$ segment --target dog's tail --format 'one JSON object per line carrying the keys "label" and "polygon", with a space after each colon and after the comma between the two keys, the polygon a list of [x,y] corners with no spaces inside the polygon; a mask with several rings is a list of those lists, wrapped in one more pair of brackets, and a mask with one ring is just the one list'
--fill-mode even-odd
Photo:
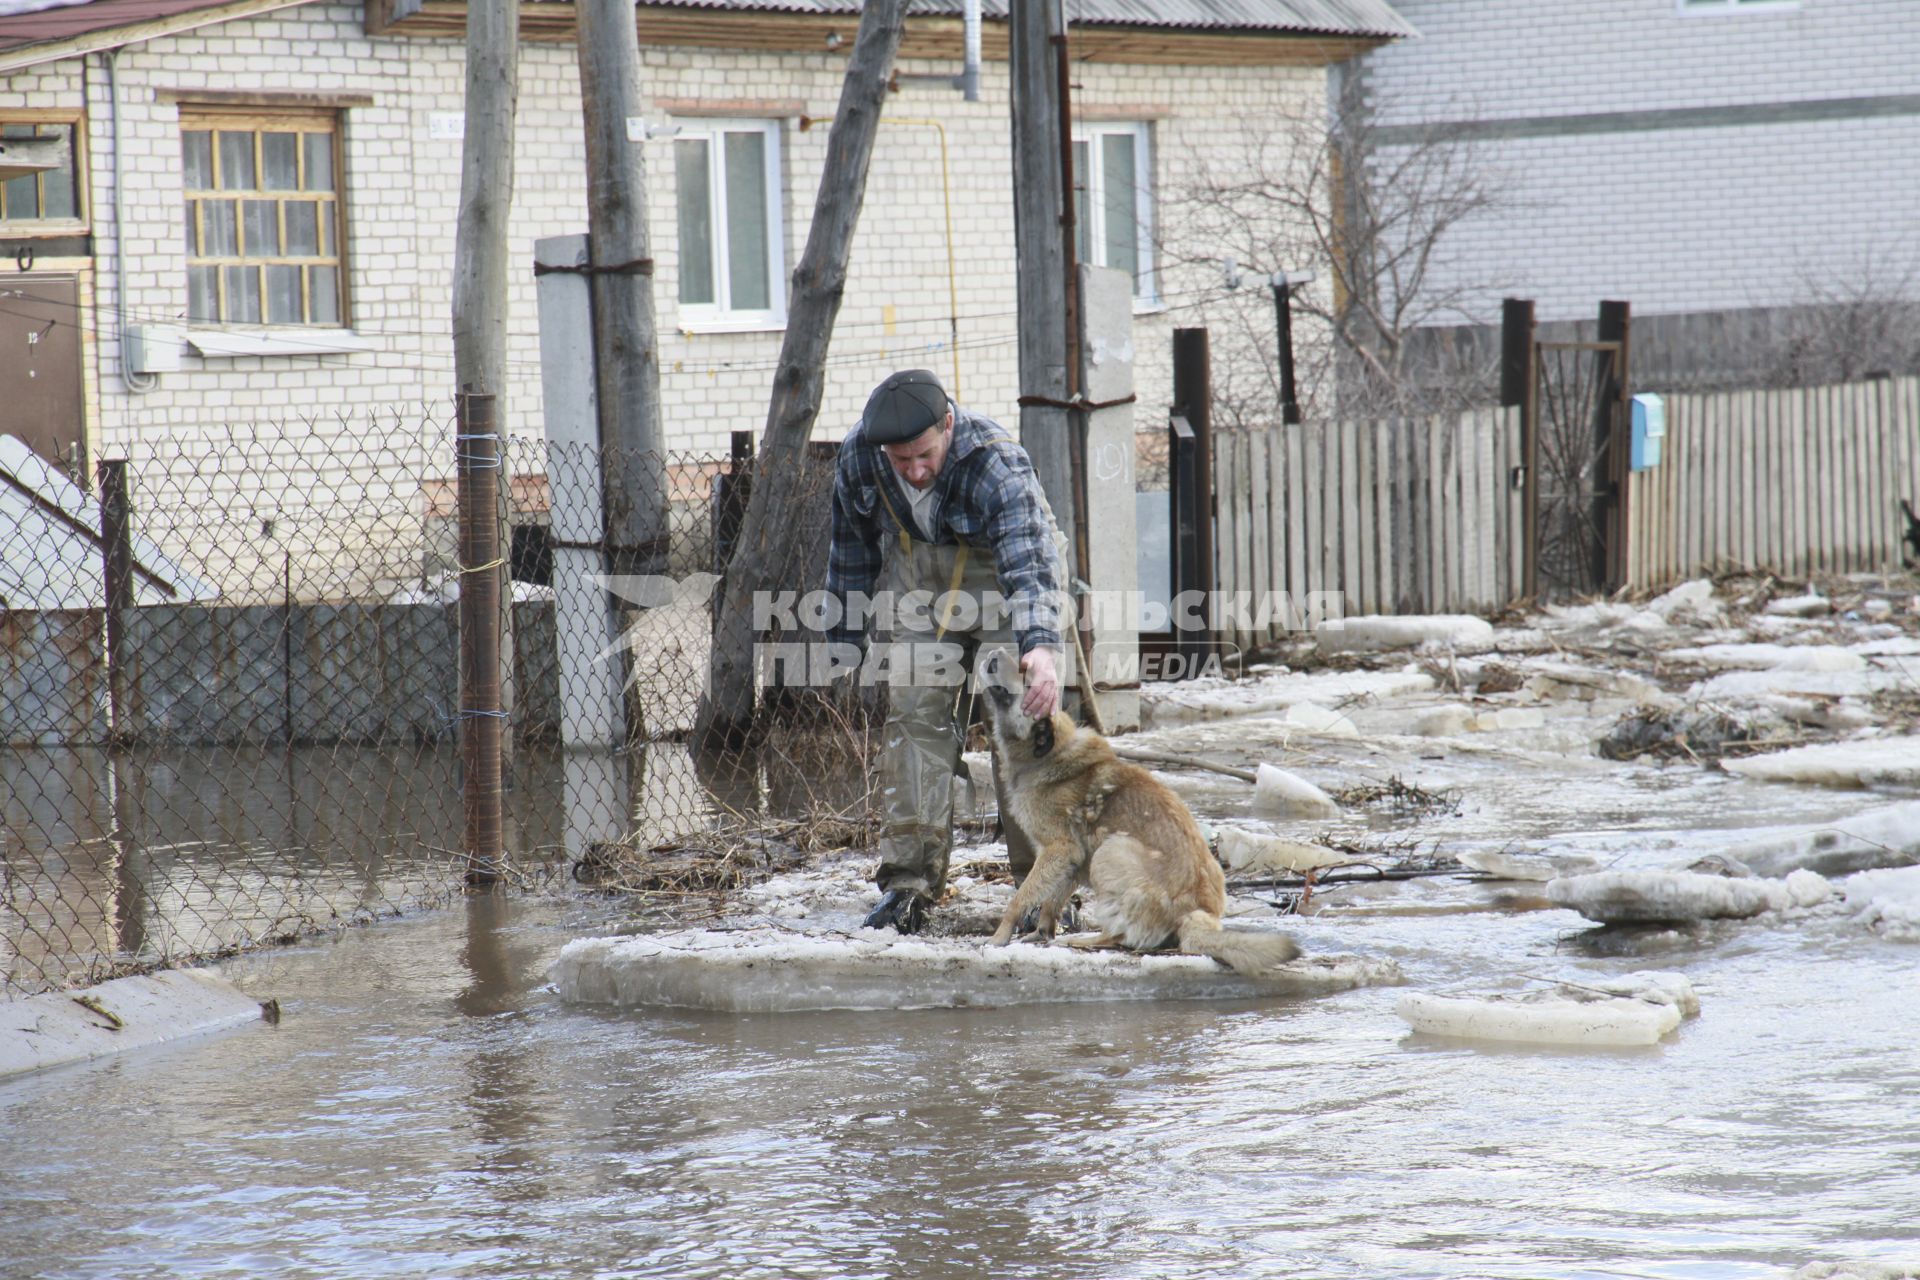
{"label": "dog's tail", "polygon": [[1292,938],[1284,934],[1223,929],[1217,916],[1203,910],[1193,910],[1184,918],[1177,933],[1180,951],[1210,957],[1244,975],[1257,978],[1269,975],[1274,968],[1298,957],[1301,951]]}

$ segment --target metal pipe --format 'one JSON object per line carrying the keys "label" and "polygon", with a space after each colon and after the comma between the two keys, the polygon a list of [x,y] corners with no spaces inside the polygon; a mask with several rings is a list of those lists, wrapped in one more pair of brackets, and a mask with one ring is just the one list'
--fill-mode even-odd
{"label": "metal pipe", "polygon": [[957,276],[948,141],[946,130],[942,122],[929,118],[883,116],[880,123],[930,127],[938,132],[944,201],[949,301],[950,344],[953,366],[953,384],[949,391],[955,403],[964,403],[960,386],[960,370],[957,289]]}
{"label": "metal pipe", "polygon": [[113,48],[102,56],[107,75],[108,107],[112,145],[113,232],[116,278],[116,339],[118,343],[120,378],[130,393],[143,394],[155,389],[160,381],[157,374],[138,375],[130,372],[127,362],[127,257],[124,249],[123,224],[124,187],[122,181],[122,163],[123,149],[117,87],[117,59],[121,49]]}
{"label": "metal pipe", "polygon": [[964,65],[959,87],[963,90],[964,100],[970,102],[980,101],[981,36],[982,28],[981,0],[964,0]]}

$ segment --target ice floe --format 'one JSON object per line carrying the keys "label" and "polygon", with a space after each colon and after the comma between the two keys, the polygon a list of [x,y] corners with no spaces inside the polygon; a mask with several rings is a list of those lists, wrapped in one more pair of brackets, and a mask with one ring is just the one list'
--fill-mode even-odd
{"label": "ice floe", "polygon": [[1622,978],[1560,983],[1543,989],[1473,998],[1410,992],[1399,999],[1396,1012],[1418,1032],[1468,1039],[1580,1046],[1627,1046],[1655,1044],[1700,1008],[1689,980],[1677,973],[1639,972]]}
{"label": "ice floe", "polygon": [[1800,783],[1834,788],[1909,787],[1920,785],[1920,736],[1903,736],[1812,745],[1720,762],[1725,771],[1763,781]]}
{"label": "ice floe", "polygon": [[1234,827],[1225,827],[1218,832],[1219,856],[1228,868],[1237,872],[1259,874],[1302,874],[1341,864],[1349,860],[1348,855],[1324,845],[1304,842]]}
{"label": "ice floe", "polygon": [[[1668,923],[1715,919],[1742,919],[1803,904],[1801,898],[1814,892],[1812,882],[1803,880],[1790,887],[1786,882],[1750,877],[1736,878],[1688,871],[1616,870],[1552,879],[1546,886],[1547,899],[1602,924]],[[1825,882],[1809,871],[1815,881]]]}
{"label": "ice floe", "polygon": [[1256,812],[1306,818],[1332,818],[1340,814],[1339,806],[1322,789],[1298,775],[1270,764],[1262,763],[1257,770],[1253,806]]}
{"label": "ice floe", "polygon": [[1920,861],[1920,800],[1872,808],[1831,822],[1793,828],[1729,845],[1726,850],[1761,876],[1782,876],[1800,868],[1831,877],[1872,869],[1910,866]]}
{"label": "ice floe", "polygon": [[1368,652],[1438,643],[1464,649],[1483,648],[1491,644],[1495,636],[1494,627],[1484,619],[1463,615],[1432,615],[1428,616],[1358,616],[1320,625],[1314,632],[1315,645],[1325,653]]}
{"label": "ice floe", "polygon": [[978,1007],[1077,1002],[1319,995],[1402,981],[1392,960],[1345,956],[1303,956],[1255,982],[1198,956],[1082,950],[1061,945],[991,947],[976,941],[916,939],[875,931],[816,936],[765,928],[734,931],[692,931],[639,937],[579,939],[565,946],[549,975],[562,1000],[627,1008],[665,1006],[740,1012]]}
{"label": "ice floe", "polygon": [[1890,938],[1902,941],[1920,941],[1920,867],[1863,871],[1845,881],[1845,903],[1859,922]]}
{"label": "ice floe", "polygon": [[1433,678],[1418,672],[1335,672],[1297,673],[1283,670],[1240,682],[1209,678],[1177,683],[1158,682],[1144,683],[1141,688],[1142,717],[1148,725],[1160,727],[1224,718],[1275,714],[1301,703],[1328,705],[1363,699],[1385,699],[1425,692],[1433,688]]}
{"label": "ice floe", "polygon": [[1542,882],[1597,871],[1601,865],[1597,859],[1574,855],[1550,856],[1521,856],[1493,850],[1464,850],[1456,856],[1463,866],[1501,879],[1531,882]]}

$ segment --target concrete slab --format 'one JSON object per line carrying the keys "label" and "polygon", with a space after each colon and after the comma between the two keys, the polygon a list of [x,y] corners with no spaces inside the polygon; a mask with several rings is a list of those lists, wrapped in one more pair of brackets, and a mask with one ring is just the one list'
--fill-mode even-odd
{"label": "concrete slab", "polygon": [[207,971],[181,970],[113,980],[84,990],[54,992],[0,1004],[0,1079],[262,1021],[263,1005],[224,980]]}

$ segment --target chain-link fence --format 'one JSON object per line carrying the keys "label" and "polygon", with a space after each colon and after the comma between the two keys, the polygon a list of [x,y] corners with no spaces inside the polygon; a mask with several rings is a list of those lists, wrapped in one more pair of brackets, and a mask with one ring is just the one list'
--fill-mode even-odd
{"label": "chain-link fence", "polygon": [[[463,866],[457,432],[452,405],[425,405],[352,420],[297,420],[159,433],[82,483],[2,435],[0,445],[0,987],[7,997],[190,960],[436,903],[461,889]],[[621,461],[509,437],[499,475],[510,535],[492,572],[513,578],[501,597],[504,822],[509,884],[548,886],[607,879],[664,891],[714,880],[712,857],[739,864],[732,834],[834,814],[865,822],[865,732],[829,708],[824,732],[779,727],[748,753],[702,756],[688,742],[706,673],[715,578],[744,511],[752,460],[684,454]],[[808,527],[784,529],[798,588],[823,571],[829,465],[809,465]],[[640,547],[620,546],[631,489],[655,519]],[[698,876],[636,871],[635,852],[704,863]],[[610,473],[618,486],[603,530],[597,502]]]}

